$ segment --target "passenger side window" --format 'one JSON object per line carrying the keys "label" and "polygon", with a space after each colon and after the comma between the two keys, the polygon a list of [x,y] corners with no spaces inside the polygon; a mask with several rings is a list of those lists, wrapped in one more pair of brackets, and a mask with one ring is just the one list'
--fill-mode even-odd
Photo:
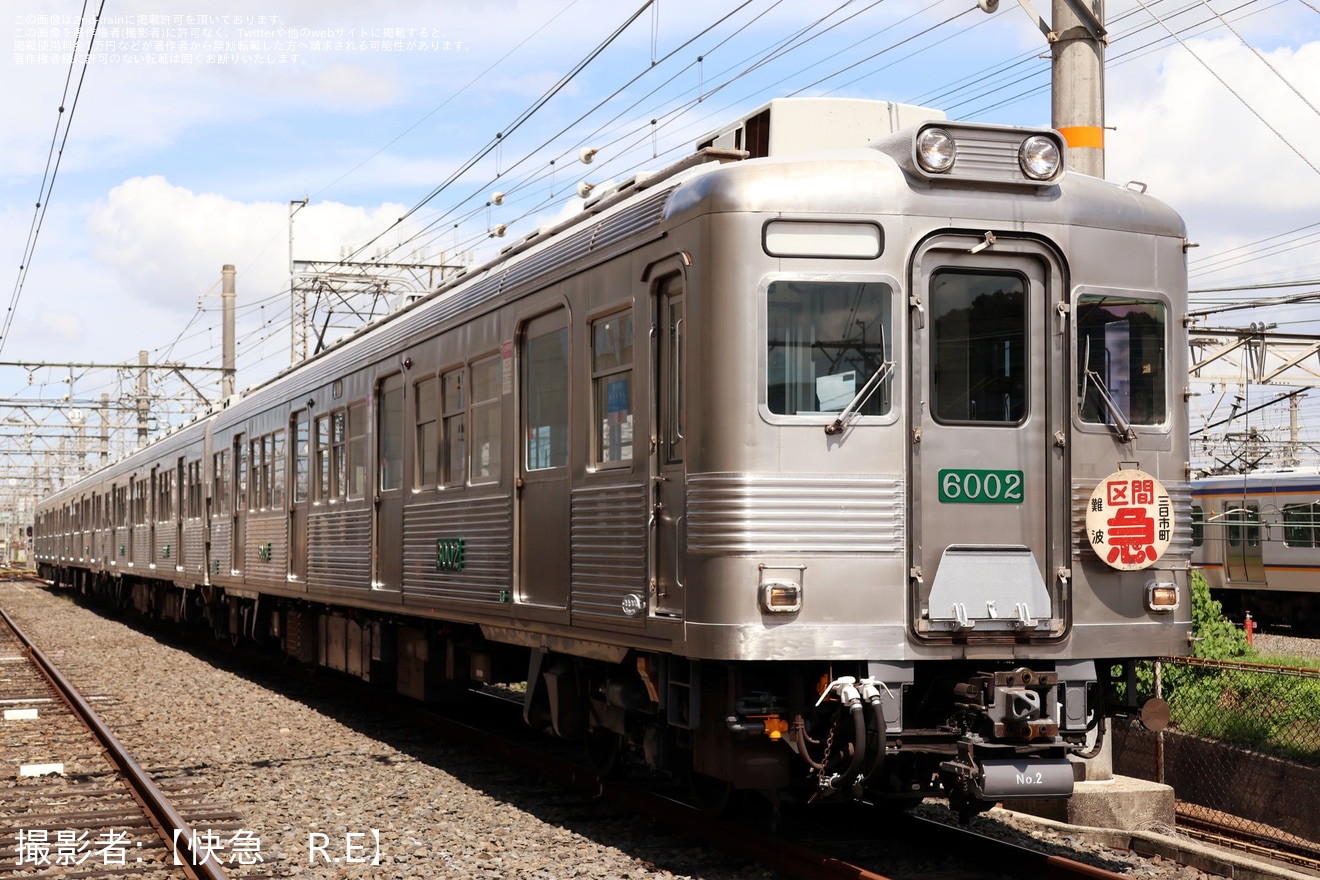
{"label": "passenger side window", "polygon": [[213,455],[213,513],[219,515],[227,515],[230,511],[230,496],[231,486],[228,450],[223,449]]}
{"label": "passenger side window", "polygon": [[1283,531],[1285,545],[1291,547],[1313,548],[1320,545],[1320,504],[1311,503],[1307,504],[1290,505],[1283,508]]}
{"label": "passenger side window", "polygon": [[234,460],[237,491],[236,496],[236,510],[241,511],[246,510],[248,505],[248,478],[247,446],[243,434],[238,434],[234,441]]}
{"label": "passenger side window", "polygon": [[358,403],[350,406],[348,410],[348,460],[349,476],[348,497],[355,499],[364,498],[367,481],[367,440],[368,432],[366,403]]}
{"label": "passenger side window", "polygon": [[[569,366],[568,329],[561,312],[548,318],[538,318],[532,322],[524,346],[523,370],[524,390],[522,397],[526,430],[525,468],[530,471],[558,468],[567,466],[569,406],[568,388]],[[561,326],[547,326],[542,330],[537,327],[557,323]]]}
{"label": "passenger side window", "polygon": [[331,498],[343,500],[346,496],[348,485],[347,436],[347,413],[343,410],[339,410],[332,415],[332,476]]}
{"label": "passenger side window", "polygon": [[1132,425],[1164,425],[1167,420],[1167,394],[1168,374],[1165,343],[1166,310],[1163,303],[1117,296],[1083,295],[1077,299],[1077,381],[1079,414],[1083,422],[1116,425],[1115,410]]}
{"label": "passenger side window", "polygon": [[315,444],[316,448],[314,468],[316,472],[315,483],[316,487],[315,500],[324,503],[333,498],[331,480],[331,417],[327,415],[317,416],[315,423]]}
{"label": "passenger side window", "polygon": [[466,415],[465,372],[462,367],[445,373],[442,378],[443,442],[443,453],[444,469],[442,480],[446,486],[463,486],[466,478],[467,439],[466,435],[467,421]]}
{"label": "passenger side window", "polygon": [[376,484],[381,491],[389,491],[401,489],[403,482],[402,476],[404,430],[404,383],[401,375],[397,374],[384,379],[378,394],[378,459],[379,471]]}
{"label": "passenger side window", "polygon": [[598,464],[616,464],[630,462],[633,457],[633,320],[630,312],[622,312],[594,322],[592,326],[592,371],[595,436],[595,459]]}
{"label": "passenger side window", "polygon": [[294,450],[294,471],[293,502],[302,503],[308,501],[310,489],[309,480],[310,445],[308,413],[304,411],[296,411],[292,417]]}
{"label": "passenger side window", "polygon": [[470,480],[472,484],[492,483],[500,480],[501,462],[501,419],[502,367],[501,356],[497,355],[475,362],[471,366],[471,461]]}
{"label": "passenger side window", "polygon": [[259,437],[251,441],[250,448],[251,486],[252,490],[251,501],[251,507],[254,511],[266,508],[269,502],[268,489],[268,466],[266,456],[266,438]]}
{"label": "passenger side window", "polygon": [[439,410],[437,397],[438,380],[434,377],[429,377],[414,383],[415,418],[415,449],[414,488],[432,486],[437,484],[439,444],[437,415]]}
{"label": "passenger side window", "polygon": [[281,429],[275,432],[267,438],[270,450],[269,468],[270,490],[270,508],[275,509],[283,509],[285,505],[285,486],[286,480],[285,461],[286,449],[285,445],[286,439],[285,431]]}

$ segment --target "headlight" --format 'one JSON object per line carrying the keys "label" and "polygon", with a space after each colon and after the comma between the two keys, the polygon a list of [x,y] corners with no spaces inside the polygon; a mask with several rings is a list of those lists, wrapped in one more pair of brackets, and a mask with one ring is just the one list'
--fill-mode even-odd
{"label": "headlight", "polygon": [[943,173],[952,169],[956,156],[956,145],[949,132],[941,128],[929,128],[922,132],[917,139],[917,159],[922,168],[931,173]]}
{"label": "headlight", "polygon": [[1022,143],[1019,152],[1019,162],[1024,173],[1029,177],[1036,180],[1048,180],[1055,176],[1061,165],[1061,155],[1057,142],[1046,136],[1036,135],[1028,138]]}

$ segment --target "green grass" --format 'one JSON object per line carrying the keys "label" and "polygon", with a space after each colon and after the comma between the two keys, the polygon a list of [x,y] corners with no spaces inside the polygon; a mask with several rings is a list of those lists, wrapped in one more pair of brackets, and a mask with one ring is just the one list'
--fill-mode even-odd
{"label": "green grass", "polygon": [[[1253,670],[1203,668],[1167,664],[1163,676],[1165,698],[1169,700],[1174,728],[1308,764],[1320,764],[1320,679]],[[1226,661],[1320,669],[1316,659],[1261,654],[1246,643],[1245,635],[1223,617],[1220,603],[1212,599],[1198,572],[1192,575],[1194,635],[1202,640],[1196,643],[1195,656]]]}

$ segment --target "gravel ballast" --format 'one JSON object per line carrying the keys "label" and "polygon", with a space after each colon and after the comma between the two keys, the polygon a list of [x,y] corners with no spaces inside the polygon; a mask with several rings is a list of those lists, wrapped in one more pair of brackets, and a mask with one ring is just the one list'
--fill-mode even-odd
{"label": "gravel ballast", "polygon": [[[374,715],[369,704],[353,710],[277,693],[258,681],[213,665],[201,656],[166,644],[134,628],[76,605],[68,596],[23,583],[0,584],[0,603],[85,694],[106,694],[104,719],[144,767],[184,768],[207,783],[215,800],[244,817],[245,829],[260,841],[260,861],[247,865],[234,860],[224,866],[233,877],[384,878],[431,877],[476,878],[775,878],[775,872],[677,837],[644,818],[621,813],[539,784],[491,759]],[[1152,860],[1110,851],[1106,860],[1136,877],[1187,879],[1215,876],[1159,858]],[[1071,840],[1067,833],[1045,830],[1054,843]],[[1077,847],[1103,850],[1078,838]],[[1009,827],[1031,823],[1015,817]]]}

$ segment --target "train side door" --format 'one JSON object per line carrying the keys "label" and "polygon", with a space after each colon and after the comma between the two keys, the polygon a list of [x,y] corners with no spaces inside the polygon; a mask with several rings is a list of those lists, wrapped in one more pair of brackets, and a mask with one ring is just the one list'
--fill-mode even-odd
{"label": "train side door", "polygon": [[1058,573],[1068,565],[1067,516],[1062,444],[1054,440],[1066,436],[1064,399],[1064,317],[1057,307],[1063,296],[1062,271],[1038,244],[1001,238],[987,249],[985,239],[951,235],[929,240],[914,260],[911,344],[912,437],[911,472],[913,626],[920,635],[997,634],[1004,638],[1060,635],[1065,628],[1065,580]]}
{"label": "train side door", "polygon": [[520,333],[519,434],[522,446],[517,470],[519,562],[519,600],[524,603],[560,608],[567,607],[570,581],[570,491],[569,458],[570,394],[570,342],[567,310],[562,308],[527,322]]}
{"label": "train side door", "polygon": [[310,414],[306,409],[293,412],[290,423],[292,474],[291,489],[289,497],[288,530],[288,580],[304,586],[306,582],[308,510],[311,498],[310,484],[311,476],[310,471],[311,453]]}
{"label": "train side door", "polygon": [[404,397],[404,382],[402,374],[394,374],[379,381],[376,393],[376,438],[375,535],[375,569],[372,580],[374,589],[396,591],[401,590],[402,576]]}
{"label": "train side door", "polygon": [[161,517],[161,484],[165,478],[160,467],[151,469],[150,488],[150,495],[148,501],[148,539],[146,557],[147,568],[153,568],[159,556],[158,540],[158,522]]}
{"label": "train side door", "polygon": [[166,560],[172,563],[176,571],[184,571],[188,561],[185,557],[185,550],[183,538],[185,519],[191,514],[186,504],[191,486],[186,457],[178,457],[173,489],[173,507],[172,514],[173,526],[170,531],[173,543],[172,552]]}
{"label": "train side door", "polygon": [[681,617],[684,612],[684,581],[682,560],[685,522],[684,352],[685,338],[685,291],[682,275],[674,274],[662,279],[656,287],[652,336],[653,348],[654,448],[652,454],[652,509],[650,521],[652,530],[654,592],[652,606],[657,616]]}
{"label": "train side door", "polygon": [[1261,538],[1262,530],[1258,503],[1241,498],[1230,498],[1225,501],[1226,544],[1224,554],[1225,570],[1229,582],[1265,583]]}
{"label": "train side door", "polygon": [[245,565],[245,538],[248,498],[248,475],[246,435],[240,432],[234,436],[231,458],[233,469],[234,500],[232,518],[231,540],[232,544],[230,560],[231,564],[230,575],[241,575]]}
{"label": "train side door", "polygon": [[138,495],[140,491],[141,481],[137,475],[130,475],[127,490],[127,504],[124,514],[124,530],[121,542],[123,549],[115,551],[119,554],[120,564],[126,567],[133,567],[137,557],[135,549],[135,543],[138,527]]}

